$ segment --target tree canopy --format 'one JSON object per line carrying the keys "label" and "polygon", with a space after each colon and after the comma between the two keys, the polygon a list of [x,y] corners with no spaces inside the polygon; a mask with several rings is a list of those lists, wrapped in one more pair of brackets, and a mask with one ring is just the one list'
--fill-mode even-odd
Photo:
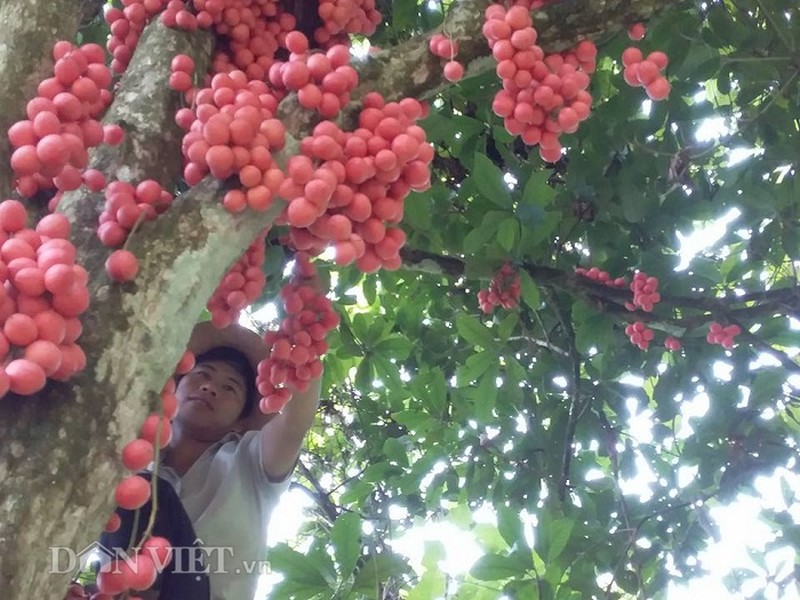
{"label": "tree canopy", "polygon": [[[327,337],[321,411],[298,466],[297,479],[316,503],[302,551],[282,543],[270,551],[270,563],[286,577],[273,591],[273,598],[540,599],[664,597],[667,583],[701,574],[697,556],[716,535],[708,510],[752,489],[756,476],[797,468],[800,224],[796,175],[800,137],[800,12],[791,0],[535,2],[531,15],[544,53],[566,52],[587,38],[597,44],[596,68],[590,74],[591,114],[572,132],[561,135],[562,152],[556,161],[508,130],[494,103],[502,84],[483,29],[487,1],[428,2],[398,0],[376,4],[383,18],[372,35],[351,35],[359,81],[337,123],[352,132],[367,93],[378,92],[387,100],[424,99],[430,108],[419,122],[431,144],[430,181],[406,197],[398,226],[407,234],[398,265],[377,270],[338,265],[329,249],[314,260],[341,322]],[[45,575],[50,546],[83,547],[98,534],[112,508],[114,483],[125,474],[118,451],[136,435],[180,358],[194,322],[211,317],[204,307],[229,268],[276,218],[264,241],[266,286],[249,309],[251,316],[278,298],[293,254],[281,199],[266,211],[227,212],[220,202],[232,185],[208,176],[192,187],[186,183],[176,111],[184,100],[167,85],[172,57],[188,53],[203,73],[219,40],[206,30],[182,31],[153,20],[145,29],[102,122],[123,127],[125,142],[92,150],[89,165],[115,181],[157,180],[176,200],[156,220],[143,222],[125,246],[137,256],[140,268],[133,282],[114,283],[103,268],[110,252],[96,236],[104,194],[82,187],[64,194],[56,209],[70,219],[78,261],[89,274],[90,307],[82,316],[86,370],[28,397],[11,394],[0,400],[3,508],[0,514],[0,571],[11,598],[52,595],[67,582]],[[110,30],[97,4],[59,0],[34,10],[21,0],[10,0],[0,11],[5,37],[35,40],[36,44],[0,45],[0,65],[4,129],[24,117],[26,102],[52,70],[54,41],[105,44]],[[392,541],[414,526],[445,518],[472,532],[485,552],[462,581],[448,582],[437,566],[442,548],[429,546],[421,574],[392,549]],[[629,47],[666,53],[669,95],[657,101],[626,81],[623,53]],[[276,111],[288,134],[283,162],[322,119],[289,92]],[[775,531],[770,547],[800,545],[800,530],[790,511],[764,510],[757,516]],[[779,576],[765,572],[732,572],[725,582],[733,592],[753,576],[780,594],[794,584],[798,571]],[[18,198],[8,142],[0,144],[0,190]],[[458,55],[441,59],[428,49],[435,32],[459,42]],[[317,2],[294,2],[286,7],[313,31]],[[691,232],[714,222],[721,226],[692,252],[686,238]],[[450,83],[442,71],[451,57],[465,65],[464,78]],[[44,214],[52,193],[25,200],[31,216]],[[487,505],[496,515],[496,525],[476,524],[470,514]],[[480,290],[494,291],[488,313],[481,309]],[[647,27],[641,42],[628,37],[637,22]],[[646,480],[648,493],[631,493],[630,483]],[[797,501],[790,486],[784,486],[787,507]]]}

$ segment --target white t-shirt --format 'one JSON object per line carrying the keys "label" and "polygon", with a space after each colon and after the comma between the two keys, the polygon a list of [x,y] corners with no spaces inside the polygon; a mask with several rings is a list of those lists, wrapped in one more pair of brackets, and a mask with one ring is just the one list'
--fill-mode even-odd
{"label": "white t-shirt", "polygon": [[210,583],[211,600],[250,600],[254,598],[260,574],[267,571],[267,556],[266,534],[270,516],[283,492],[287,490],[291,481],[291,472],[281,483],[270,482],[263,469],[260,431],[249,431],[242,435],[231,432],[204,452],[181,478],[172,468],[162,465],[158,474],[172,484],[183,504],[199,539],[207,550],[206,564]]}

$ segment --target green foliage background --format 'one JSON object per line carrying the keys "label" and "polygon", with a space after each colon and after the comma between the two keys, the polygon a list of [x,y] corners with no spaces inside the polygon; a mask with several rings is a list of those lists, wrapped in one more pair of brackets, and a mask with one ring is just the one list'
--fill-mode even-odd
{"label": "green foliage background", "polygon": [[[272,567],[287,577],[272,593],[273,598],[542,599],[664,597],[667,582],[701,574],[695,558],[715,533],[707,507],[727,503],[750,489],[756,476],[796,466],[798,419],[797,373],[798,323],[797,262],[800,258],[797,170],[799,135],[800,12],[791,0],[677,2],[650,23],[641,49],[666,51],[673,90],[667,101],[649,104],[643,91],[624,84],[619,57],[631,41],[623,34],[601,41],[598,70],[592,81],[593,113],[576,134],[565,137],[566,157],[554,166],[505,132],[490,106],[499,83],[493,73],[466,79],[435,98],[424,126],[437,150],[432,189],[408,199],[403,226],[410,235],[404,269],[365,276],[353,269],[331,272],[332,291],[344,320],[329,344],[322,411],[302,457],[299,479],[317,503],[301,534],[303,552],[281,543],[270,552]],[[409,528],[445,518],[471,531],[486,552],[462,581],[448,583],[438,567],[445,547],[429,543],[420,575],[390,545]],[[575,267],[593,265],[628,278],[637,270],[659,277],[664,300],[650,317],[657,341],[644,353],[630,344],[622,330],[633,317],[620,307],[624,299],[571,274]],[[448,5],[399,0],[384,8],[387,24],[372,42],[383,47],[439,24]],[[522,270],[523,303],[516,309],[483,316],[475,295],[506,259]],[[721,238],[694,256],[687,270],[677,271],[681,233],[735,210],[740,212]],[[774,527],[774,547],[800,544],[800,529],[786,511],[753,515]],[[706,326],[713,321],[741,324],[745,332],[731,352],[705,342]],[[649,497],[622,494],[624,482],[637,478],[637,461],[644,461],[655,476]],[[641,442],[630,432],[629,399],[650,418],[652,439]],[[686,422],[681,407],[702,391],[709,397],[709,411]],[[475,523],[470,514],[484,503],[496,510],[497,526]],[[696,131],[712,118],[722,133],[712,141],[697,141]],[[682,338],[683,351],[668,354],[662,346],[667,333]],[[734,592],[745,579],[765,573],[734,572],[726,582]],[[678,485],[679,467],[697,468],[689,484]],[[717,360],[731,366],[729,379],[714,375]],[[390,519],[388,505],[404,506],[406,518]],[[731,161],[731,149],[753,149],[745,160]],[[531,546],[521,514],[535,522]],[[793,585],[793,576],[773,582],[786,592]],[[602,573],[614,575],[612,584],[597,584]],[[644,384],[632,385],[626,375],[639,376]],[[777,359],[756,361],[765,351]],[[787,505],[797,501],[786,487]]]}

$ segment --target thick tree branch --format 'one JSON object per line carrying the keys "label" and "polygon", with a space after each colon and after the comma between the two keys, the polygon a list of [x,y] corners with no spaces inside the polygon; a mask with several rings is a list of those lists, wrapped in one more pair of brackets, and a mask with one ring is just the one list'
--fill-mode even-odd
{"label": "thick tree branch", "polygon": [[[784,288],[751,293],[745,296],[732,296],[721,298],[712,298],[662,295],[660,306],[704,311],[700,314],[677,318],[667,317],[639,310],[629,311],[624,306],[624,302],[632,300],[632,294],[627,290],[609,287],[577,274],[549,267],[525,263],[521,265],[537,284],[551,287],[557,291],[570,293],[584,299],[599,311],[608,313],[627,322],[644,321],[650,326],[680,335],[686,330],[706,324],[716,319],[725,319],[731,322],[737,319],[750,319],[778,314],[784,314],[789,310],[800,310],[800,300],[796,288]],[[464,276],[465,266],[461,258],[436,254],[406,247],[401,250],[404,268],[458,278]],[[741,305],[755,300],[760,303],[748,306]]]}
{"label": "thick tree branch", "polygon": [[[706,325],[715,320],[738,324],[741,319],[752,319],[786,313],[790,309],[797,310],[800,304],[796,288],[784,288],[755,292],[742,296],[732,296],[721,298],[706,298],[662,295],[661,304],[668,307],[701,311],[702,313],[684,317],[669,317],[639,310],[629,311],[622,304],[631,299],[631,293],[621,289],[611,288],[580,275],[537,265],[521,265],[538,285],[560,292],[570,293],[585,300],[600,312],[604,312],[624,322],[644,321],[649,327],[680,336],[688,330]],[[406,247],[401,250],[404,268],[457,278],[464,277],[465,267],[463,260],[456,257],[439,255],[426,251]],[[746,327],[742,326],[744,339],[778,359],[791,372],[800,374],[800,366],[785,354],[754,334],[747,333]],[[759,302],[746,307],[740,304],[754,301]]]}
{"label": "thick tree branch", "polygon": [[[96,238],[97,217],[102,199],[82,191],[66,196],[61,207],[73,222],[73,239],[78,249],[78,260],[90,273],[91,308],[82,317],[84,332],[80,340],[88,358],[86,370],[66,384],[51,384],[36,396],[27,398],[5,397],[0,405],[0,497],[0,571],[5,598],[61,598],[66,588],[66,576],[41,576],[50,571],[51,546],[65,546],[78,551],[94,539],[113,508],[112,487],[124,472],[118,457],[123,445],[135,437],[146,414],[156,406],[159,390],[171,375],[199,313],[225,271],[275,215],[282,203],[269,213],[229,215],[219,203],[220,186],[205,180],[154,222],[143,224],[128,246],[141,260],[136,281],[123,285],[111,283],[102,266],[109,253]],[[128,135],[123,147],[100,148],[92,162],[112,177],[136,182],[148,175],[170,187],[180,171],[181,157],[173,151],[181,139],[173,118],[179,97],[166,86],[171,56],[180,53],[192,53],[201,65],[210,52],[210,35],[167,30],[157,22],[147,29],[106,120],[123,123]]]}

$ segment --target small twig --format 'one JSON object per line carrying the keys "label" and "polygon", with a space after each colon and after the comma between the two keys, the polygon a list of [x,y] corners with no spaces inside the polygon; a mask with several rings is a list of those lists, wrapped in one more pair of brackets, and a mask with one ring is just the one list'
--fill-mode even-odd
{"label": "small twig", "polygon": [[520,336],[512,336],[508,338],[508,341],[525,341],[540,347],[548,349],[563,356],[570,356],[568,351],[553,344],[547,341],[538,339],[531,337],[522,335]]}
{"label": "small twig", "polygon": [[329,493],[324,490],[318,480],[311,472],[309,468],[300,460],[297,461],[298,469],[301,473],[309,482],[317,493],[317,500],[323,510],[331,523],[335,521],[338,515],[335,505],[330,500]]}
{"label": "small twig", "polygon": [[581,402],[581,387],[580,383],[581,357],[576,346],[574,329],[568,318],[564,315],[551,289],[545,287],[543,290],[563,329],[568,342],[568,348],[572,369],[571,377],[572,381],[570,393],[570,404],[568,414],[568,419],[563,447],[561,476],[558,488],[559,499],[563,502],[566,498],[573,448],[573,442],[577,424],[585,409],[589,404],[591,398],[587,398],[585,402]]}
{"label": "small twig", "polygon": [[755,347],[770,355],[779,361],[790,373],[800,374],[800,365],[793,360],[785,353],[775,348],[757,335],[750,332],[742,325],[732,320],[731,323],[738,325],[742,330],[740,337]]}

